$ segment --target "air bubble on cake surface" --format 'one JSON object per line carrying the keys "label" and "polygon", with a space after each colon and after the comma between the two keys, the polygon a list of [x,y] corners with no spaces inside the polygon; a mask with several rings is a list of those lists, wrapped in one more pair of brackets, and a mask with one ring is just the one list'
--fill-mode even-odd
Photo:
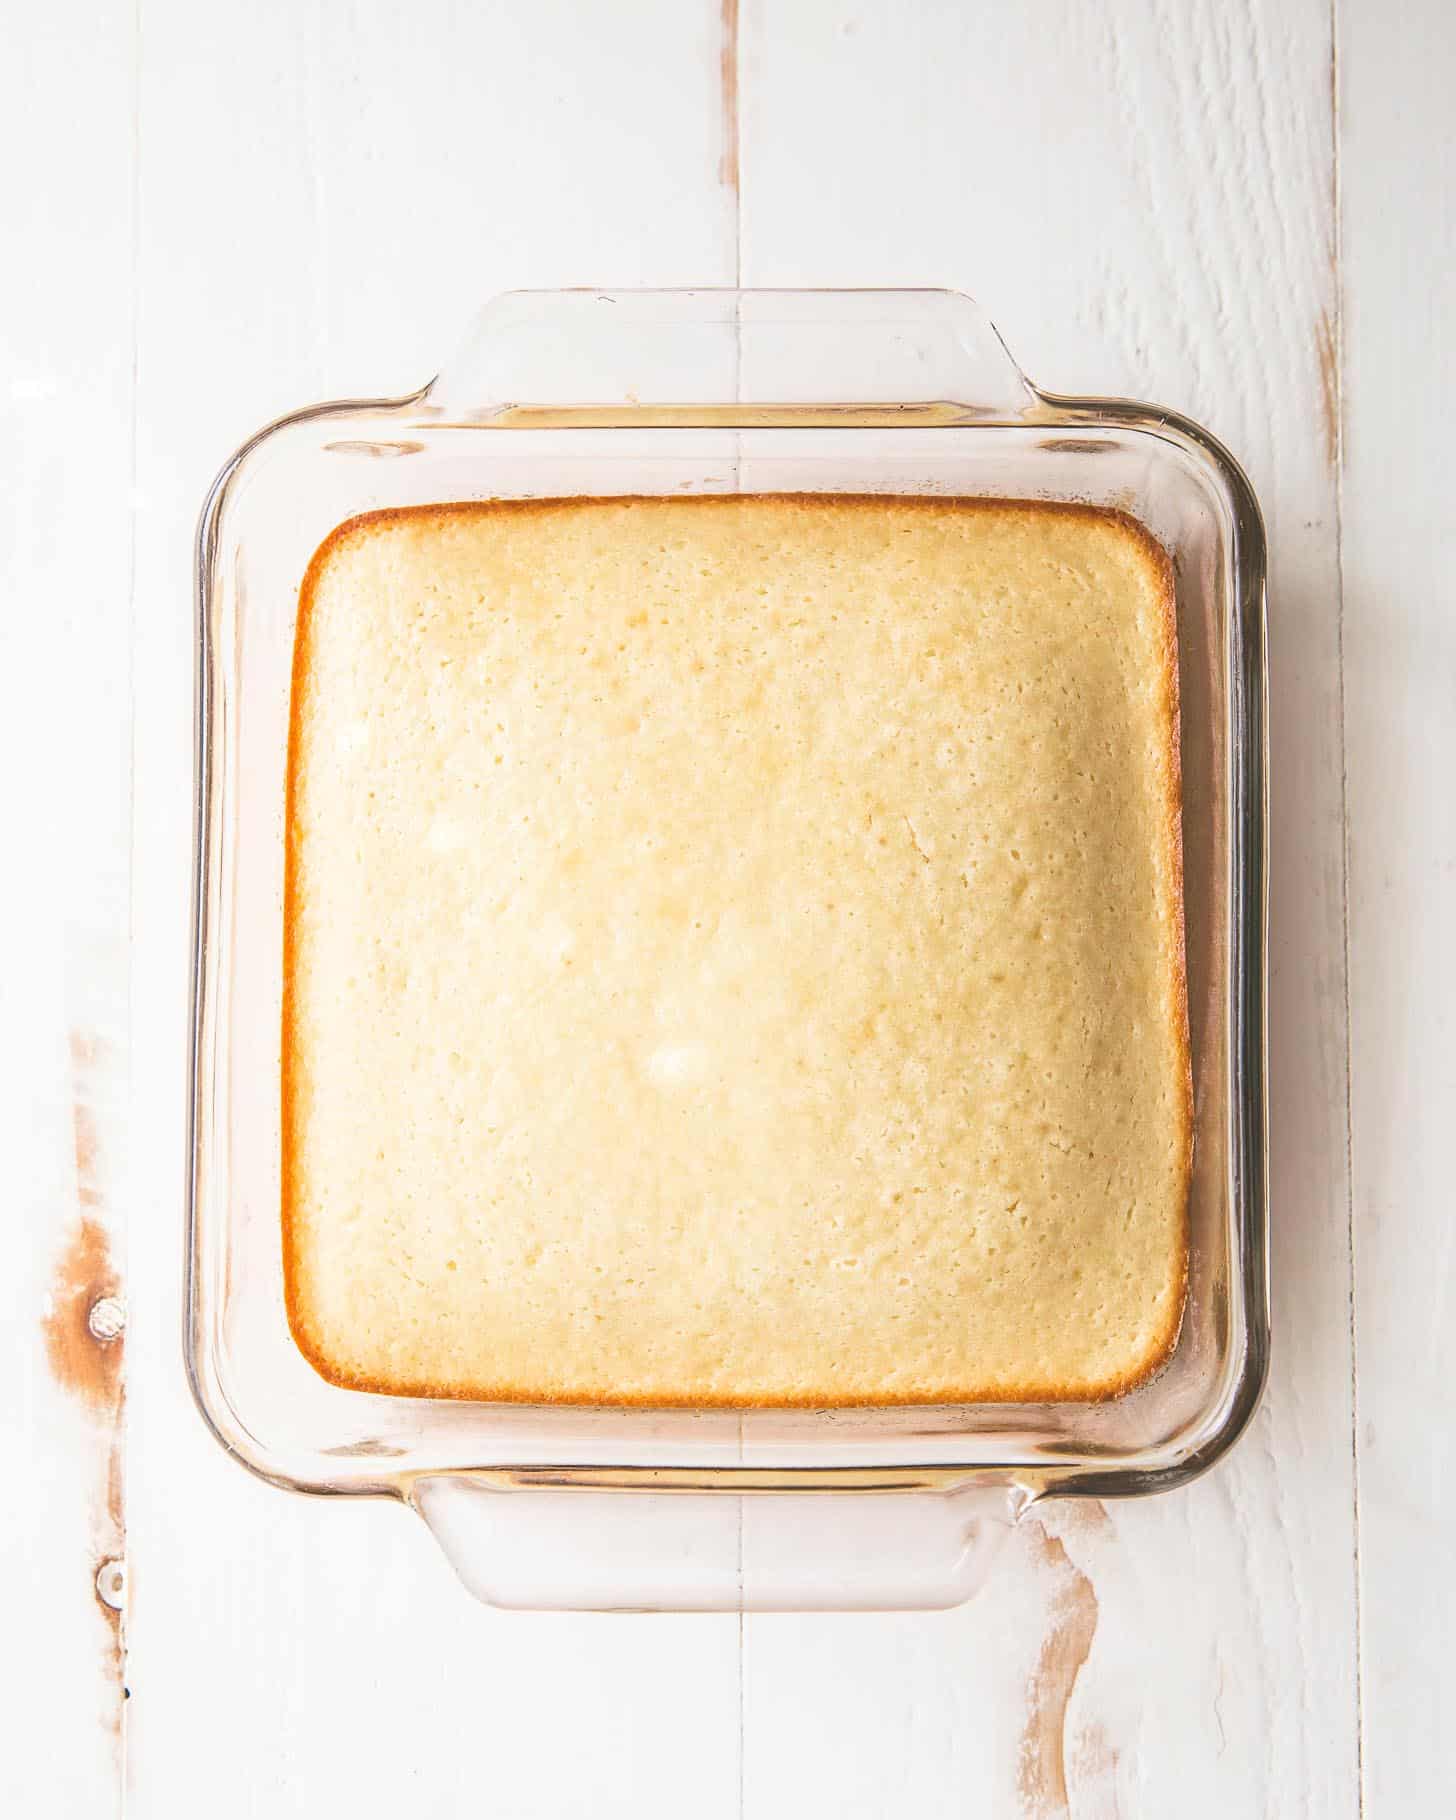
{"label": "air bubble on cake surface", "polygon": [[559,964],[569,964],[578,945],[576,931],[570,922],[558,912],[550,912],[542,918],[534,939],[534,948],[543,959]]}
{"label": "air bubble on cake surface", "polygon": [[646,1071],[650,1079],[660,1086],[688,1085],[701,1081],[706,1075],[708,1063],[708,1049],[701,1041],[663,1043],[654,1048],[647,1057]]}
{"label": "air bubble on cake surface", "polygon": [[341,760],[347,761],[358,756],[368,747],[370,740],[370,728],[367,720],[362,718],[344,723],[338,728],[334,736],[335,755]]}
{"label": "air bubble on cake surface", "polygon": [[426,844],[433,852],[448,853],[457,851],[464,847],[468,838],[468,830],[460,820],[440,815],[430,823],[426,836]]}

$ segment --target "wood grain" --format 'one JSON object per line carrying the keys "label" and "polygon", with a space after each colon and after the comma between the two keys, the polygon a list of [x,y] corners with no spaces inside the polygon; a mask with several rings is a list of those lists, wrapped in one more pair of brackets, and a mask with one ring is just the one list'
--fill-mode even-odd
{"label": "wood grain", "polygon": [[119,1813],[123,1764],[122,1665],[124,1337],[97,1339],[89,1319],[98,1296],[119,1297],[127,1165],[125,1127],[129,1005],[130,602],[132,429],[134,33],[131,15],[62,2],[45,14],[13,23],[0,64],[0,155],[11,178],[0,191],[0,243],[7,251],[0,309],[3,380],[0,431],[0,532],[6,600],[0,619],[0,773],[5,779],[5,859],[0,897],[0,1154],[4,1159],[4,1267],[0,1274],[0,1444],[7,1494],[0,1502],[0,1558],[7,1572],[7,1647],[0,1671],[0,1813],[39,1816]]}
{"label": "wood grain", "polygon": [[1067,1811],[1069,1798],[1067,1736],[1068,1712],[1077,1681],[1090,1653],[1098,1622],[1098,1601],[1090,1579],[1071,1564],[1063,1541],[1042,1531],[1037,1556],[1038,1571],[1052,1579],[1053,1594],[1035,1668],[1027,1684],[1025,1721],[1021,1739],[1017,1784],[1023,1812],[1034,1820],[1049,1820]]}
{"label": "wood grain", "polygon": [[[879,1814],[908,1801],[918,1813],[1354,1814],[1357,1789],[1345,1054],[1342,793],[1336,487],[1328,418],[1330,324],[1336,321],[1331,19],[1324,0],[1282,5],[843,5],[811,0],[786,8],[745,0],[742,34],[743,276],[745,284],[949,282],[976,294],[1034,378],[1057,391],[1117,392],[1167,402],[1211,426],[1247,465],[1268,515],[1271,546],[1272,777],[1271,1096],[1275,1365],[1267,1402],[1245,1442],[1211,1478],[1173,1497],[1109,1507],[1107,1526],[1065,1535],[1066,1558],[1095,1596],[1098,1624],[1066,1704],[1046,1697],[1021,1757],[1006,1745],[1005,1678],[1030,1675],[1025,1638],[1005,1657],[986,1640],[1001,1583],[979,1604],[945,1618],[942,1648],[909,1665],[880,1711],[816,1740],[784,1688],[816,1686],[817,1646],[807,1628],[749,1619],[745,1668],[745,1773],[750,1794],[786,1774],[840,1815]],[[1066,1569],[1030,1545],[1007,1568],[1027,1622],[1061,1661]],[[839,1680],[883,1689],[887,1627],[846,1631],[835,1654]],[[898,1748],[913,1712],[916,1761]]]}
{"label": "wood grain", "polygon": [[470,5],[434,0],[409,8],[269,0],[250,9],[246,31],[222,29],[216,13],[172,0],[143,0],[139,395],[140,486],[146,501],[139,550],[135,971],[149,1014],[138,1026],[132,1125],[146,1217],[131,1232],[132,1298],[154,1312],[131,1336],[130,1810],[134,1820],[175,1820],[205,1788],[213,1820],[311,1812],[497,1814],[518,1820],[672,1812],[683,1789],[705,1820],[738,1814],[738,1632],[732,1620],[510,1616],[473,1605],[420,1521],[396,1505],[294,1498],[250,1479],[207,1436],[189,1400],[178,1353],[191,758],[191,535],[203,493],[229,450],[270,416],[314,397],[417,387],[451,354],[479,303],[508,286],[731,280],[731,199],[718,179],[721,22],[716,3]]}
{"label": "wood grain", "polygon": [[[261,1813],[677,1814],[856,1816],[1355,1816],[1361,1801],[1374,1820],[1445,1810],[1442,1724],[1455,1696],[1445,1363],[1456,1324],[1442,1113],[1453,1097],[1453,556],[1436,430],[1452,380],[1455,14],[1438,0],[1390,16],[1372,0],[1055,0],[1021,9],[982,0],[631,0],[627,5],[259,0],[245,24],[172,0],[99,10],[67,0],[16,15],[0,67],[1,241],[23,279],[0,290],[6,386],[0,458],[9,606],[0,619],[0,730],[13,863],[0,908],[12,964],[0,974],[9,1247],[0,1280],[0,1446],[14,1470],[0,1535],[17,1610],[0,1679],[0,1812],[115,1814],[152,1820]],[[422,1529],[393,1507],[296,1500],[249,1480],[206,1436],[187,1399],[177,1342],[191,760],[190,538],[198,501],[224,454],[269,416],[315,397],[411,387],[440,364],[485,295],[522,284],[730,283],[957,283],[979,297],[1040,383],[1161,399],[1209,423],[1247,464],[1270,520],[1273,701],[1272,1149],[1276,1363],[1265,1410],[1226,1467],[1181,1494],[1107,1510],[1053,1505],[1017,1533],[979,1601],[945,1616],[644,1620],[501,1616],[470,1606]],[[98,1291],[117,1289],[136,1313],[123,1340],[97,1341],[87,1318]],[[130,1572],[126,1637],[95,1576],[124,1550]],[[1349,793],[1348,1030],[1343,812]]]}
{"label": "wood grain", "polygon": [[1449,1807],[1449,1721],[1456,1702],[1456,1536],[1452,1524],[1452,1353],[1456,1338],[1456,1246],[1449,1130],[1456,1101],[1456,812],[1456,523],[1442,448],[1456,376],[1450,326],[1456,307],[1456,115],[1456,13],[1435,0],[1407,9],[1398,32],[1377,5],[1342,4],[1341,104],[1344,300],[1344,573],[1348,750],[1353,1130],[1366,1813],[1377,1820]]}
{"label": "wood grain", "polygon": [[[718,169],[719,180],[731,194],[736,219],[740,190],[739,123],[739,0],[721,0],[720,19],[720,110],[722,148]],[[738,251],[735,245],[735,268]]]}

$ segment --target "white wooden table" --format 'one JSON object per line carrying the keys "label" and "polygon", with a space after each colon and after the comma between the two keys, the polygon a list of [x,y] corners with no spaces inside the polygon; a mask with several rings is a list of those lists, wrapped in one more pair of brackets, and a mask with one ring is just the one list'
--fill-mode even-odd
{"label": "white wooden table", "polygon": [[[0,1549],[8,1592],[0,1700],[0,1812],[8,1816],[374,1815],[871,1817],[1420,1816],[1453,1812],[1440,1730],[1456,1704],[1451,1352],[1456,1343],[1456,1208],[1446,1142],[1456,1109],[1456,519],[1443,434],[1456,375],[1456,9],[1440,1],[1200,0],[328,0],[8,1],[0,66],[4,542],[0,722],[5,784],[0,1149]],[[482,298],[511,285],[946,283],[975,293],[1040,383],[1164,400],[1211,426],[1247,464],[1269,519],[1273,696],[1272,1149],[1275,1369],[1256,1424],[1224,1466],[1185,1492],[1103,1510],[1058,1504],[1020,1528],[980,1600],[948,1616],[632,1618],[498,1615],[467,1600],[425,1530],[393,1505],[292,1499],[248,1478],[209,1440],[188,1399],[179,1351],[192,725],[191,530],[222,457],[263,420],[313,398],[407,390],[433,372]],[[86,1323],[96,1299],[125,1298],[125,1336],[97,1340]]]}

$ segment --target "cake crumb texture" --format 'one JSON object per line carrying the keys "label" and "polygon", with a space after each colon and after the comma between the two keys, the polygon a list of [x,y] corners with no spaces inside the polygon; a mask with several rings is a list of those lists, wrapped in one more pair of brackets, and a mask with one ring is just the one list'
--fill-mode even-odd
{"label": "cake crumb texture", "polygon": [[490,502],[372,514],[339,527],[314,558],[302,590],[294,667],[288,794],[283,1033],[283,1239],[289,1322],[310,1362],[332,1382],[394,1393],[506,1400],[707,1405],[813,1405],[1095,1398],[1133,1386],[1158,1366],[1176,1335],[1184,1292],[1191,1105],[1183,958],[1176,685],[1170,567],[1151,537],[1118,513],[1015,502],[821,496]]}

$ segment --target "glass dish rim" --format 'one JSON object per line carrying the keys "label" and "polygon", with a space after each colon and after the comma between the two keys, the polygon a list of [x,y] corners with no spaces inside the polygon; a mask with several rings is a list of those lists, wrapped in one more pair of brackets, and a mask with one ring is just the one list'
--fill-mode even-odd
{"label": "glass dish rim", "polygon": [[[1034,1467],[1018,1461],[912,1462],[856,1467],[711,1465],[674,1468],[574,1464],[455,1469],[512,1483],[623,1484],[678,1489],[747,1491],[905,1484],[1014,1483],[1042,1495],[1128,1496],[1170,1489],[1204,1472],[1231,1447],[1254,1414],[1267,1377],[1269,1353],[1266,1030],[1268,776],[1264,526],[1254,492],[1235,459],[1211,433],[1181,413],[1118,397],[1063,395],[1038,388],[1011,365],[1026,388],[1027,407],[1006,413],[970,406],[937,416],[931,427],[1045,429],[1118,428],[1172,443],[1217,477],[1230,504],[1230,664],[1229,865],[1238,907],[1229,931],[1229,1036],[1234,1078],[1243,1085],[1232,1106],[1232,1155],[1238,1186],[1230,1216],[1236,1221],[1244,1324],[1244,1352],[1215,1427],[1203,1443],[1151,1466],[1111,1464],[1095,1455],[1051,1459]],[[205,498],[195,543],[196,654],[193,891],[188,1073],[184,1351],[189,1385],[204,1420],[227,1451],[269,1482],[326,1495],[407,1495],[410,1474],[383,1475],[378,1482],[318,1484],[270,1468],[266,1450],[243,1446],[217,1387],[205,1324],[199,1266],[202,1097],[209,1080],[205,1043],[205,993],[212,842],[213,590],[218,534],[234,480],[255,450],[281,431],[330,417],[355,418],[425,408],[433,383],[399,397],[334,400],[285,414],[250,436],[223,465]],[[592,427],[608,429],[845,429],[855,427],[842,407],[785,403],[766,426],[762,407],[707,402],[673,407],[671,423],[645,421],[655,408],[627,404],[593,408]],[[469,421],[430,422],[422,428],[523,433],[554,426],[539,415],[524,424],[508,410]],[[773,295],[724,287],[618,295],[734,299]],[[895,424],[926,428],[924,406],[896,406]],[[782,294],[826,300],[875,292],[815,289]],[[562,292],[505,292],[499,304],[560,297]],[[919,289],[885,295],[962,301],[956,293]],[[566,296],[604,296],[582,286]]]}

